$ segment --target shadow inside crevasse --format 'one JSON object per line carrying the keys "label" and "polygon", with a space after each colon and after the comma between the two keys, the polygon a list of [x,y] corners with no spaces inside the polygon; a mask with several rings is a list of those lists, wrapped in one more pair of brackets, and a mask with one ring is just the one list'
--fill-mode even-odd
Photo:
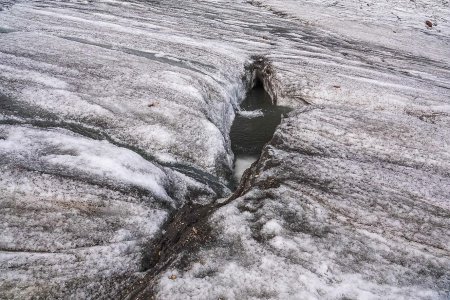
{"label": "shadow inside crevasse", "polygon": [[276,128],[280,123],[283,115],[289,112],[291,109],[285,106],[278,106],[273,104],[269,94],[265,90],[261,81],[257,80],[251,90],[249,90],[244,100],[240,105],[230,131],[231,147],[235,157],[232,186],[236,187],[238,185],[243,173],[254,162],[258,159],[265,144],[271,140]]}

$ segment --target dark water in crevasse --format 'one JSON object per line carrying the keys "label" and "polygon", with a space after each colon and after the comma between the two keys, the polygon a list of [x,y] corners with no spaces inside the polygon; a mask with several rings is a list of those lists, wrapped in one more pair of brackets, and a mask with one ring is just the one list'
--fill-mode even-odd
{"label": "dark water in crevasse", "polygon": [[232,125],[230,134],[232,151],[235,155],[234,182],[239,183],[243,173],[252,163],[258,159],[264,145],[271,140],[276,128],[280,123],[283,115],[288,113],[291,109],[289,107],[272,105],[270,96],[260,84],[248,92],[246,97],[240,106],[241,110],[237,112],[236,116]]}

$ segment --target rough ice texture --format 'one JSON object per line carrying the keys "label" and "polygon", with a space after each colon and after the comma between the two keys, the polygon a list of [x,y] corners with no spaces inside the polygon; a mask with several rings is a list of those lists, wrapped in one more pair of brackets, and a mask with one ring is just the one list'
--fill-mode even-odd
{"label": "rough ice texture", "polygon": [[0,125],[0,207],[2,218],[0,225],[0,260],[1,298],[27,298],[33,295],[81,298],[114,293],[140,268],[144,246],[154,238],[169,215],[175,209],[181,207],[192,192],[199,196],[203,193],[207,200],[214,197],[214,191],[172,170],[155,165],[128,149],[120,148],[106,141],[92,140],[63,129],[44,129],[28,126]]}
{"label": "rough ice texture", "polygon": [[58,176],[43,174],[39,172],[19,170],[5,166],[1,166],[0,195],[2,220],[0,226],[1,233],[0,244],[0,278],[1,286],[0,299],[21,299],[35,297],[65,298],[72,297],[76,299],[101,296],[108,292],[115,293],[140,267],[142,244],[155,235],[167,216],[167,212],[152,205],[153,200],[150,196],[125,193]]}
{"label": "rough ice texture", "polygon": [[[225,41],[209,45],[206,38],[198,35],[188,35],[185,28],[172,23],[168,18],[163,21],[168,24],[150,25],[152,17],[165,18],[159,14],[146,12],[151,7],[141,3],[101,2],[97,4],[70,3],[19,3],[2,13],[0,26],[14,29],[10,33],[2,34],[0,75],[3,84],[0,91],[18,107],[24,110],[33,109],[33,116],[81,123],[111,136],[116,141],[134,146],[156,157],[164,155],[172,160],[192,164],[214,174],[218,174],[231,165],[229,146],[224,138],[227,134],[233,117],[233,106],[243,92],[242,67],[247,58],[240,52],[228,50]],[[24,116],[23,111],[14,112]]]}
{"label": "rough ice texture", "polygon": [[[449,238],[450,218],[450,183],[448,162],[450,137],[446,128],[422,122],[413,117],[400,118],[396,115],[343,109],[336,107],[317,107],[297,111],[284,121],[245,183],[249,187],[243,196],[218,210],[208,221],[215,226],[211,235],[214,240],[194,255],[188,254],[190,267],[182,269],[171,268],[160,276],[157,297],[163,299],[233,299],[237,298],[272,299],[447,299],[450,280]],[[168,278],[176,273],[176,281]],[[335,146],[344,144],[345,148]],[[436,161],[444,163],[437,166]]]}
{"label": "rough ice texture", "polygon": [[[270,85],[278,103],[296,108],[281,126],[259,162],[246,177],[243,194],[208,217],[214,239],[193,253],[181,253],[182,264],[175,263],[151,281],[156,298],[166,299],[260,299],[445,299],[449,297],[450,275],[450,181],[450,45],[448,1],[285,0],[235,1],[7,1],[0,2],[0,298],[114,298],[141,277],[141,262],[148,245],[163,231],[166,220],[187,202],[208,204],[227,193],[224,184],[233,160],[228,135],[236,106],[245,93],[244,68],[252,55],[265,55],[271,62]],[[436,24],[427,29],[426,19]]]}

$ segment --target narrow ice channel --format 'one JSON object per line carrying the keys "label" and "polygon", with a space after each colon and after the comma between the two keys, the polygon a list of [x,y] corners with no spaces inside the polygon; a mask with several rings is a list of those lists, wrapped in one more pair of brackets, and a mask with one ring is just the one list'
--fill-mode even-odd
{"label": "narrow ice channel", "polygon": [[244,172],[254,162],[258,159],[265,144],[271,140],[276,128],[280,123],[283,115],[290,111],[289,107],[273,105],[269,95],[264,89],[262,84],[256,84],[255,87],[248,92],[245,99],[240,105],[240,109],[237,113],[231,128],[230,134],[232,151],[235,155],[233,178],[235,185],[239,183]]}

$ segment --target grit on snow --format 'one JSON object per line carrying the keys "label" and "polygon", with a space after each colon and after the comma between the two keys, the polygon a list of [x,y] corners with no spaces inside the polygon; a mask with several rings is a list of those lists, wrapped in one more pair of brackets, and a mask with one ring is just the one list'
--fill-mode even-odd
{"label": "grit on snow", "polygon": [[[152,1],[0,1],[0,253],[0,299],[48,298],[103,299],[126,297],[130,286],[143,285],[141,297],[153,296],[162,299],[446,299],[450,294],[450,11],[448,0],[418,0],[370,1],[366,0]],[[257,163],[246,173],[234,201],[227,201],[234,159],[229,139],[230,126],[239,107],[249,83],[248,66],[254,56],[264,56],[271,64],[270,84],[278,103],[295,109],[283,121]],[[207,221],[212,229],[206,243],[192,252],[182,251],[169,266],[148,281],[142,263],[148,249],[164,231],[171,216],[187,203],[218,206]]]}

